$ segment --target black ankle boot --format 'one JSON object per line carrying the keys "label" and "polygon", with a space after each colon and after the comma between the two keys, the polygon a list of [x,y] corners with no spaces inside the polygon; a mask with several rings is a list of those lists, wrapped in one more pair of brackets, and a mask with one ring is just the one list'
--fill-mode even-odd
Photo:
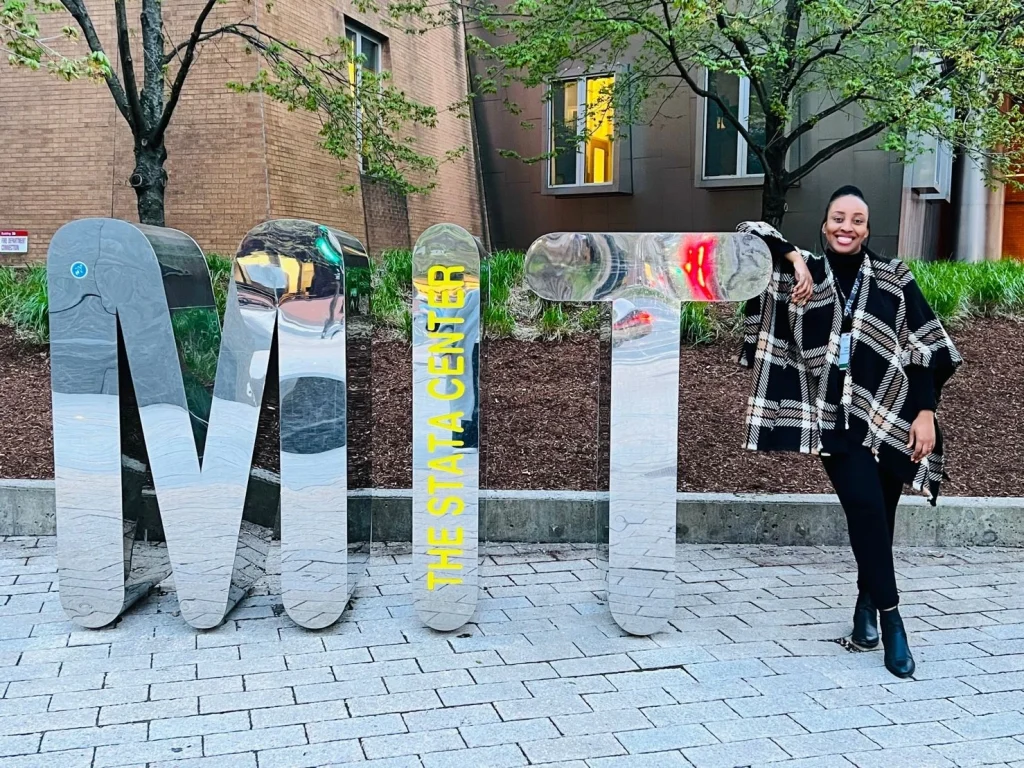
{"label": "black ankle boot", "polygon": [[915,669],[915,663],[909,647],[907,634],[897,608],[887,611],[880,611],[881,636],[884,649],[884,662],[887,669],[893,674],[902,678],[911,676]]}
{"label": "black ankle boot", "polygon": [[858,647],[870,649],[876,648],[879,642],[878,617],[878,611],[867,592],[861,591],[858,596],[853,618],[853,629],[851,640]]}

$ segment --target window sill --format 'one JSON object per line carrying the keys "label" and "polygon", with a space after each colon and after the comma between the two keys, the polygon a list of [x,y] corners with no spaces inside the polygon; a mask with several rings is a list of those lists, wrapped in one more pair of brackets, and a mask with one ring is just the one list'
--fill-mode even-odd
{"label": "window sill", "polygon": [[759,188],[763,186],[764,182],[764,175],[755,175],[757,176],[727,177],[698,178],[695,185],[699,188],[707,188],[711,189],[718,188],[746,189]]}
{"label": "window sill", "polygon": [[616,196],[633,194],[631,189],[623,188],[623,184],[590,184],[555,186],[544,185],[541,194],[556,197]]}

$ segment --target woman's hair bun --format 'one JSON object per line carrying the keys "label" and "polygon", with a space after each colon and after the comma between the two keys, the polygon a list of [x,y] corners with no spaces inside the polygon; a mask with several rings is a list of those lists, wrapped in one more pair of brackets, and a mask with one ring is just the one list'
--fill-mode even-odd
{"label": "woman's hair bun", "polygon": [[863,193],[856,185],[843,185],[833,192],[829,199],[829,205],[837,199],[841,197],[850,196],[854,196],[858,198],[866,204],[867,202]]}

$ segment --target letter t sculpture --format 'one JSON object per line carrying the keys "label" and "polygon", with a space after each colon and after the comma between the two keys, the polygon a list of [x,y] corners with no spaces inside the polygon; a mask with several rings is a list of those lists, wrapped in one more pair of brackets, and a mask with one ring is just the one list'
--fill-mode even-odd
{"label": "letter t sculpture", "polygon": [[527,283],[539,297],[556,302],[613,301],[610,443],[608,603],[614,619],[623,630],[633,635],[649,635],[662,630],[675,611],[676,498],[679,379],[680,302],[739,301],[758,296],[767,286],[772,268],[770,253],[761,240],[750,234],[646,233],[556,233],[539,238],[528,251],[525,267]]}

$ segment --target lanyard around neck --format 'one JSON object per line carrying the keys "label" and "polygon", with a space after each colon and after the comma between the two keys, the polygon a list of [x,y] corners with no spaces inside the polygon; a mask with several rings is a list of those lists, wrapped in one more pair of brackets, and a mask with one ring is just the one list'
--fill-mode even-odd
{"label": "lanyard around neck", "polygon": [[844,297],[841,285],[833,273],[833,281],[838,294],[844,302],[844,318],[850,318],[852,314],[852,310],[862,282],[863,274],[863,261],[858,272],[854,284],[848,297]]}

